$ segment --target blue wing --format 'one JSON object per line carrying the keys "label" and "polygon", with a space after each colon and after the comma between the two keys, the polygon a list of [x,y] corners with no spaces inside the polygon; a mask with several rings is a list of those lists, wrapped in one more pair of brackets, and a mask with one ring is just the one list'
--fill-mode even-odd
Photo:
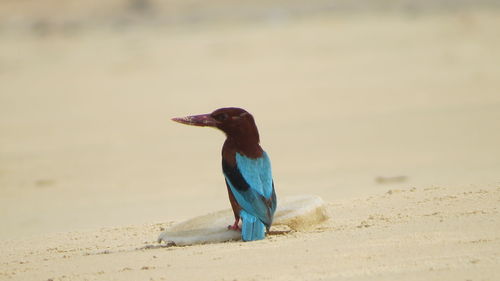
{"label": "blue wing", "polygon": [[236,164],[233,168],[223,160],[223,170],[227,183],[231,190],[238,204],[248,213],[257,217],[269,228],[272,223],[273,216],[276,209],[276,197],[272,177],[271,166],[269,158],[264,151],[262,156],[256,159],[249,158],[236,152]]}

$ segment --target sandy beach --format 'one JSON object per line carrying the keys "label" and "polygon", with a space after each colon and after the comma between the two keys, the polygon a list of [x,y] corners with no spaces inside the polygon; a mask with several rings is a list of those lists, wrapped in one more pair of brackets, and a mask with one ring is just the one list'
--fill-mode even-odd
{"label": "sandy beach", "polygon": [[39,236],[25,239],[5,240],[0,243],[1,250],[2,280],[192,280],[201,278],[205,280],[448,280],[497,280],[500,257],[499,213],[500,191],[498,187],[443,188],[438,187],[404,190],[389,190],[383,194],[328,204],[331,219],[309,231],[293,232],[283,235],[271,235],[266,240],[248,243],[242,242],[231,242],[181,247],[158,247],[155,238],[161,230],[169,227],[169,223],[144,224],[125,227],[108,227],[93,231],[71,232]]}
{"label": "sandy beach", "polygon": [[[0,3],[0,276],[0,280],[448,280],[497,280],[500,275],[500,156],[500,9],[468,4],[450,9],[417,7],[398,9],[346,7],[321,13],[326,4],[318,0],[314,9],[299,1],[281,11],[260,2],[240,9],[222,0],[211,8],[193,1],[183,5],[175,1],[153,13],[140,5],[121,9],[117,0],[96,9],[96,3],[62,5],[59,13],[55,0],[42,7],[34,1]],[[220,165],[220,150],[225,136],[215,130],[183,126],[170,121],[172,117],[209,112],[223,106],[240,106],[255,115],[263,147],[271,157],[278,198],[307,194],[319,196],[327,203],[328,220],[310,229],[269,236],[265,241],[246,243],[238,241],[181,247],[164,247],[155,243],[160,233],[175,223],[230,207]]]}

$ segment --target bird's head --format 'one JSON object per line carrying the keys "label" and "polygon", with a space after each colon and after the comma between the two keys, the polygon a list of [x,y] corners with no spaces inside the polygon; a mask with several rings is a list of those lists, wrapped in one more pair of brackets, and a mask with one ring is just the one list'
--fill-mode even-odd
{"label": "bird's head", "polygon": [[259,135],[253,116],[243,109],[232,107],[227,108],[220,108],[208,114],[194,115],[177,118],[172,118],[173,121],[188,125],[217,128],[223,131],[228,137],[235,138],[256,138],[257,144],[259,140]]}

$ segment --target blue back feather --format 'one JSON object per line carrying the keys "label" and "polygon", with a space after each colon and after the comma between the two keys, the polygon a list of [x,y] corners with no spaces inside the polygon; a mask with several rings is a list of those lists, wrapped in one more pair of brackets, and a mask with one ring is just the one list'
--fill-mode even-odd
{"label": "blue back feather", "polygon": [[224,174],[227,182],[237,202],[242,208],[240,215],[243,221],[242,232],[243,240],[256,240],[263,239],[264,225],[269,228],[272,223],[273,218],[276,207],[276,198],[273,183],[270,160],[265,151],[262,156],[256,159],[249,158],[236,152],[236,170],[231,169],[223,164]]}
{"label": "blue back feather", "polygon": [[273,190],[271,166],[269,158],[266,152],[263,152],[262,156],[256,159],[252,159],[238,153],[236,153],[236,162],[239,169],[243,177],[253,190],[262,195],[266,198],[270,198]]}

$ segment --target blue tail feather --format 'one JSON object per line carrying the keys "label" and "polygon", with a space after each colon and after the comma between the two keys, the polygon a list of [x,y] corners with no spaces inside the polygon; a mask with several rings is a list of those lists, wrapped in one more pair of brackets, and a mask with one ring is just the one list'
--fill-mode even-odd
{"label": "blue tail feather", "polygon": [[243,210],[240,213],[240,214],[242,221],[242,237],[243,241],[246,241],[261,240],[265,238],[265,225],[256,217],[250,214]]}

